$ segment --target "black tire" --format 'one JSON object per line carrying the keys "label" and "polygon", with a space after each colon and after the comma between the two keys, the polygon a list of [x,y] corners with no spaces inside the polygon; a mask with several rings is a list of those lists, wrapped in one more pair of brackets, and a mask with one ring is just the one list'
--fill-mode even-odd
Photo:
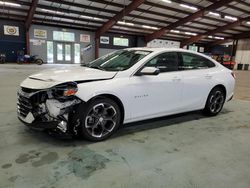
{"label": "black tire", "polygon": [[120,125],[121,121],[121,112],[119,107],[116,102],[110,99],[106,98],[101,98],[90,101],[86,104],[79,106],[77,113],[80,120],[80,124],[78,132],[80,136],[90,141],[101,141],[106,139],[110,137],[117,130]]}
{"label": "black tire", "polygon": [[35,64],[40,65],[44,64],[43,63],[43,60],[41,59],[36,59],[35,62]]}
{"label": "black tire", "polygon": [[17,60],[17,64],[21,65],[23,62],[19,60]]}
{"label": "black tire", "polygon": [[208,115],[209,116],[216,116],[222,109],[224,105],[225,101],[225,99],[226,95],[224,90],[220,87],[217,87],[213,88],[209,94],[209,95],[206,102],[205,108],[203,110],[204,114]]}

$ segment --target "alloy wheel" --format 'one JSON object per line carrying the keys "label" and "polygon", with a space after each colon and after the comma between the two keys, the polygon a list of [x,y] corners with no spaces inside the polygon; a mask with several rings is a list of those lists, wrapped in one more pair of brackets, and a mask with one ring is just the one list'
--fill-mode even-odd
{"label": "alloy wheel", "polygon": [[210,101],[210,111],[213,113],[217,113],[222,109],[224,102],[224,94],[220,91],[216,91],[212,96],[211,94]]}
{"label": "alloy wheel", "polygon": [[113,129],[115,128],[117,120],[117,113],[115,107],[108,103],[106,103],[102,102],[104,103],[99,103],[92,107],[87,114],[86,118],[85,119],[85,127],[88,133],[92,136],[96,138],[100,138],[103,137],[112,132]]}

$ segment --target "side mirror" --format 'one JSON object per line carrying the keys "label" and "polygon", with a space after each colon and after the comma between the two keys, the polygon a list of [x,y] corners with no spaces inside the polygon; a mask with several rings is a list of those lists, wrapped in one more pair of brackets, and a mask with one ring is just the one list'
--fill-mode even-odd
{"label": "side mirror", "polygon": [[152,67],[144,67],[139,73],[139,75],[157,75],[161,72],[160,71],[158,68]]}

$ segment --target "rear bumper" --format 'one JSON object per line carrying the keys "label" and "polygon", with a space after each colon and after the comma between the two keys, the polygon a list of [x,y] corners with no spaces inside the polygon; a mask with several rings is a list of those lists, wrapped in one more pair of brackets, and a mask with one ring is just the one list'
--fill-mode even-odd
{"label": "rear bumper", "polygon": [[232,96],[227,99],[227,102],[232,100],[234,96],[233,94]]}

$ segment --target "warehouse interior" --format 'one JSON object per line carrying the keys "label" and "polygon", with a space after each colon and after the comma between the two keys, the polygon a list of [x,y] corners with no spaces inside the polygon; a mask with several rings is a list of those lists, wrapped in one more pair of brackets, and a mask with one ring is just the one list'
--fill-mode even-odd
{"label": "warehouse interior", "polygon": [[[250,138],[250,35],[250,0],[59,0],[0,0],[0,84],[1,88],[0,111],[0,141],[1,155],[0,187],[38,187],[42,188],[63,187],[176,187],[190,187],[250,188],[250,152],[249,148]],[[233,100],[226,104],[219,116],[209,118],[198,112],[192,112],[133,123],[127,124],[113,136],[109,139],[102,142],[90,142],[83,139],[66,137],[47,133],[34,131],[21,124],[16,115],[17,91],[22,81],[28,76],[37,72],[60,68],[79,67],[96,59],[118,50],[132,47],[165,48],[181,48],[201,53],[211,57],[227,68],[233,70],[236,76],[235,92]],[[44,63],[40,66],[35,64],[33,60],[28,59],[33,55]]]}

